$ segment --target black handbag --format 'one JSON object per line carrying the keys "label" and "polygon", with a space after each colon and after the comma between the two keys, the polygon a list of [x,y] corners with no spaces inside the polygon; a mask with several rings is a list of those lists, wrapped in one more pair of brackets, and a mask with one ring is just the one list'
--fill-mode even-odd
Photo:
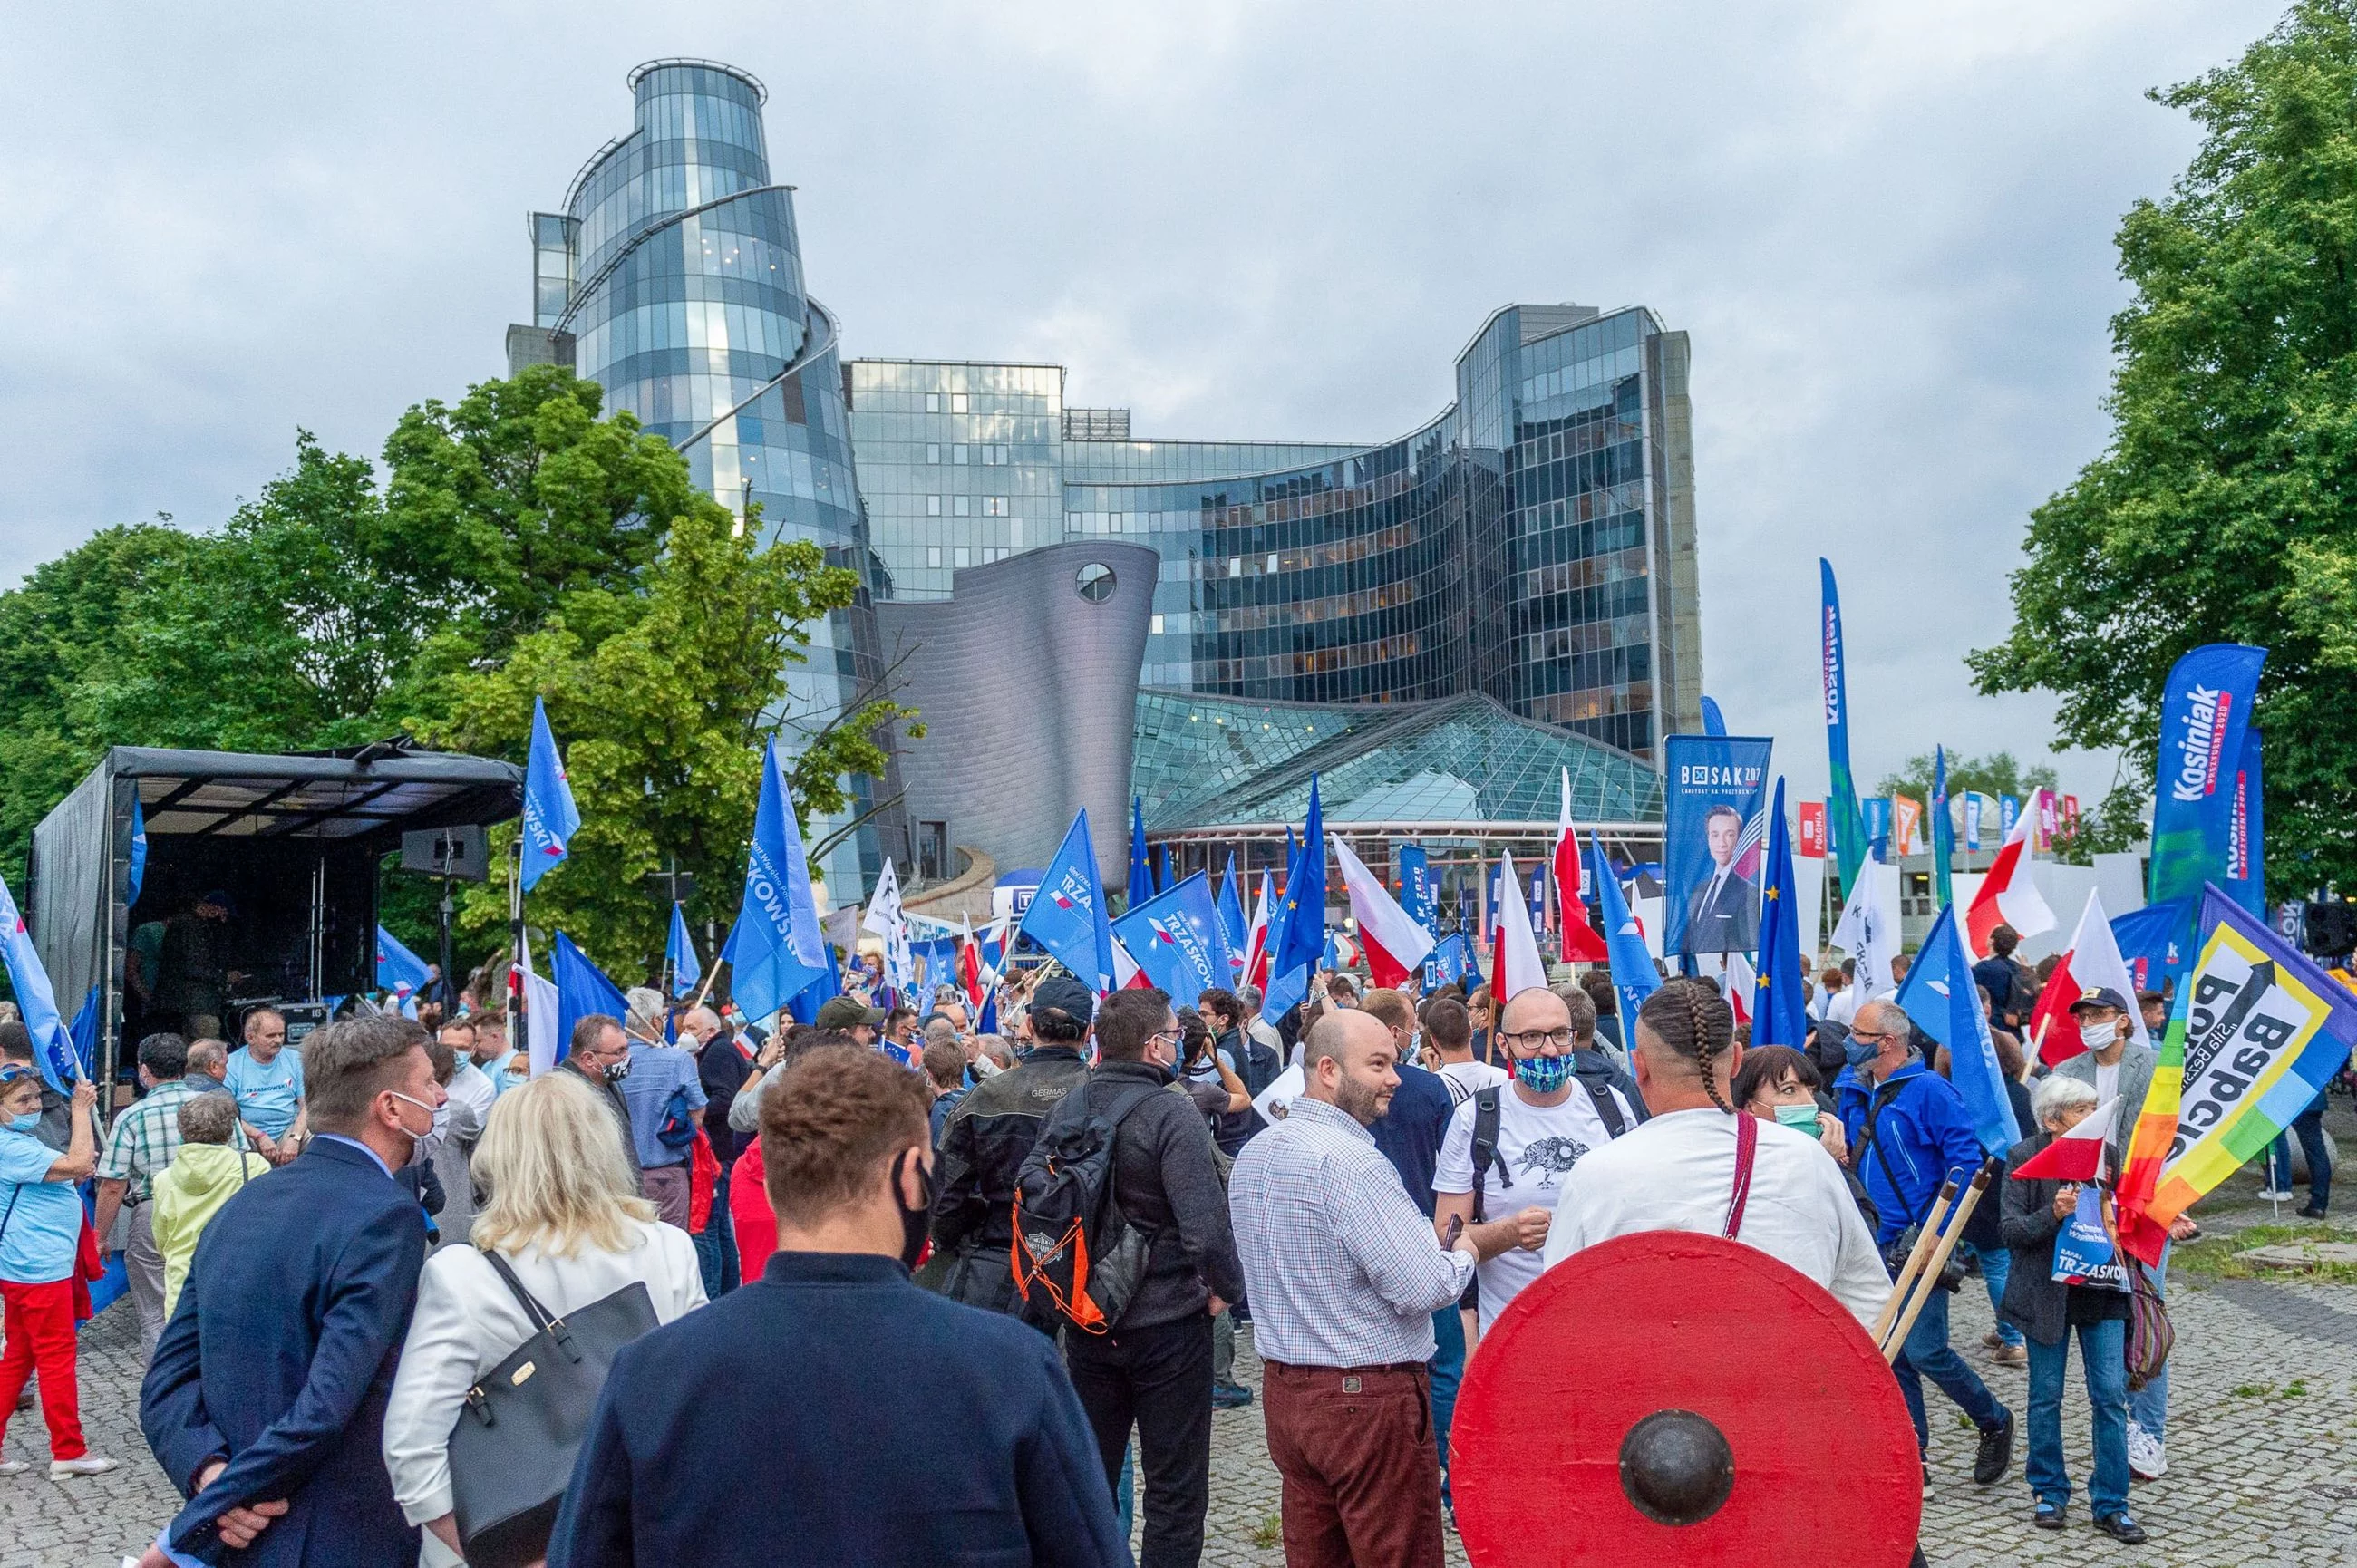
{"label": "black handbag", "polygon": [[470,1388],[448,1443],[456,1526],[469,1568],[521,1568],[545,1555],[554,1521],[603,1385],[618,1350],[658,1325],[646,1283],[635,1282],[559,1319],[549,1315],[497,1252],[484,1248],[479,1254],[498,1273],[538,1330]]}

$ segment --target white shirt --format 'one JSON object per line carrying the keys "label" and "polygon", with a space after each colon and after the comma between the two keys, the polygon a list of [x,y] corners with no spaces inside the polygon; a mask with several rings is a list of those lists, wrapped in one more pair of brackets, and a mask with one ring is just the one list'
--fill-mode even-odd
{"label": "white shirt", "polygon": [[[1736,1155],[1736,1120],[1713,1108],[1660,1114],[1581,1161],[1566,1181],[1544,1250],[1542,1267],[1549,1267],[1584,1248],[1623,1235],[1657,1229],[1722,1234],[1731,1199]],[[1891,1288],[1878,1250],[1835,1161],[1813,1136],[1772,1122],[1760,1122],[1751,1188],[1738,1240],[1779,1259],[1824,1287],[1869,1329]]]}
{"label": "white shirt", "polygon": [[1436,1349],[1431,1314],[1458,1299],[1474,1273],[1469,1252],[1441,1249],[1431,1226],[1363,1125],[1331,1104],[1304,1097],[1294,1099],[1286,1116],[1245,1144],[1232,1169],[1229,1193],[1233,1231],[1254,1316],[1254,1347],[1265,1359],[1290,1366],[1364,1367],[1429,1361]]}
{"label": "white shirt", "polygon": [[1823,1015],[1824,1020],[1847,1026],[1852,1023],[1860,1000],[1857,985],[1850,984],[1844,987],[1824,1004]]}
{"label": "white shirt", "polygon": [[[1509,1087],[1500,1094],[1500,1122],[1496,1152],[1482,1178],[1483,1212],[1487,1220],[1500,1220],[1533,1205],[1555,1212],[1566,1179],[1579,1161],[1611,1139],[1587,1090],[1575,1085],[1562,1104],[1542,1107],[1524,1101],[1518,1088]],[[1501,1311],[1543,1271],[1538,1252],[1513,1247],[1480,1264],[1480,1325],[1485,1332]],[[1453,1112],[1437,1156],[1433,1189],[1439,1194],[1465,1194],[1473,1191],[1472,1140],[1479,1106],[1469,1098]],[[1624,1126],[1637,1123],[1635,1113],[1617,1090],[1610,1090],[1622,1112]]]}
{"label": "white shirt", "polygon": [[498,1090],[490,1077],[468,1059],[463,1058],[446,1090],[449,1117],[447,1126],[451,1136],[467,1143],[479,1138]]}
{"label": "white shirt", "polygon": [[2094,1064],[2094,1082],[2096,1103],[2099,1107],[2115,1098],[2120,1072],[2120,1063],[2116,1061],[2107,1067],[2097,1060]]}
{"label": "white shirt", "polygon": [[1453,1085],[1452,1097],[1459,1103],[1483,1090],[1510,1082],[1511,1073],[1491,1064],[1469,1060],[1461,1062],[1446,1062],[1436,1071]]}
{"label": "white shirt", "polygon": [[[536,1332],[512,1292],[472,1246],[446,1246],[428,1259],[384,1415],[383,1451],[393,1490],[409,1523],[420,1524],[451,1511],[453,1505],[447,1443],[469,1387]],[[646,1283],[658,1322],[668,1323],[706,1301],[692,1239],[669,1224],[624,1220],[637,1242],[626,1252],[602,1252],[585,1246],[570,1258],[545,1256],[536,1244],[506,1258],[527,1290],[554,1316],[562,1316],[639,1281]],[[420,1562],[427,1568],[447,1568],[462,1561],[428,1532]]]}

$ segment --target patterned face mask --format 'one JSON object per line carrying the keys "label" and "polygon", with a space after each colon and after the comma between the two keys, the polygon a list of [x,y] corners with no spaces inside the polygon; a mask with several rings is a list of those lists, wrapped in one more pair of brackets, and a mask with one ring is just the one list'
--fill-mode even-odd
{"label": "patterned face mask", "polygon": [[1534,1055],[1514,1058],[1512,1066],[1513,1075],[1524,1087],[1536,1093],[1546,1094],[1561,1090],[1569,1080],[1575,1065],[1570,1056],[1553,1056]]}

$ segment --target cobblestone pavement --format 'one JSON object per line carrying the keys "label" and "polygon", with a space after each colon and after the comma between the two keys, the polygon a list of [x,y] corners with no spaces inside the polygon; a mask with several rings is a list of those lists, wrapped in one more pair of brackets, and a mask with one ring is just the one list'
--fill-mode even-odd
{"label": "cobblestone pavement", "polygon": [[[1934,1493],[1925,1505],[1924,1544],[1931,1563],[1948,1568],[2048,1563],[2294,1568],[2357,1562],[2357,1287],[2224,1280],[2205,1288],[2172,1282],[2179,1350],[2173,1363],[2166,1478],[2136,1487],[2132,1506],[2153,1538],[2144,1549],[2117,1547],[2085,1524],[2086,1424],[2074,1367],[2065,1406],[2066,1451],[2078,1486],[2071,1530],[2051,1534],[2032,1530],[2019,1457],[2005,1482],[1979,1489],[1969,1481],[1974,1439],[1932,1390]],[[42,1471],[0,1482],[0,1568],[115,1568],[169,1517],[178,1500],[150,1458],[136,1426],[136,1329],[126,1301],[91,1324],[81,1338],[82,1412],[91,1445],[125,1462],[112,1475],[52,1484]],[[1258,1402],[1215,1416],[1211,1508],[1204,1562],[1224,1568],[1276,1564],[1277,1477],[1267,1459]],[[1974,1348],[1992,1322],[1986,1294],[1975,1280],[1953,1306],[1956,1343]],[[8,1454],[45,1460],[47,1437],[30,1411],[10,1422]],[[2025,1372],[1984,1369],[1997,1396],[2020,1413],[2027,1399]],[[1238,1376],[1256,1389],[1259,1370],[1246,1335],[1239,1338]],[[1452,1535],[1448,1562],[1465,1562]]]}

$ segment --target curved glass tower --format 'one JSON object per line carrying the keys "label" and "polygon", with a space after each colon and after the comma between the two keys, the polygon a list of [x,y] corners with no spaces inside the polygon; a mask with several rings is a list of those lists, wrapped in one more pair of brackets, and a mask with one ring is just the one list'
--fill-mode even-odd
{"label": "curved glass tower", "polygon": [[[575,178],[560,211],[533,214],[536,334],[511,333],[511,361],[569,358],[579,374],[604,386],[608,409],[627,409],[683,453],[698,484],[741,518],[757,502],[764,532],[818,542],[833,563],[861,572],[860,602],[814,628],[809,663],[789,671],[788,725],[812,732],[856,702],[879,671],[869,590],[876,575],[853,459],[834,320],[805,291],[791,188],[772,177],[761,115],[767,91],[749,72],[711,61],[662,59],[631,71],[635,127],[597,152]],[[905,849],[870,826],[845,838],[823,867],[834,888],[854,896],[869,882],[883,852]],[[842,824],[813,823],[813,843]],[[857,780],[864,811],[871,786]]]}

